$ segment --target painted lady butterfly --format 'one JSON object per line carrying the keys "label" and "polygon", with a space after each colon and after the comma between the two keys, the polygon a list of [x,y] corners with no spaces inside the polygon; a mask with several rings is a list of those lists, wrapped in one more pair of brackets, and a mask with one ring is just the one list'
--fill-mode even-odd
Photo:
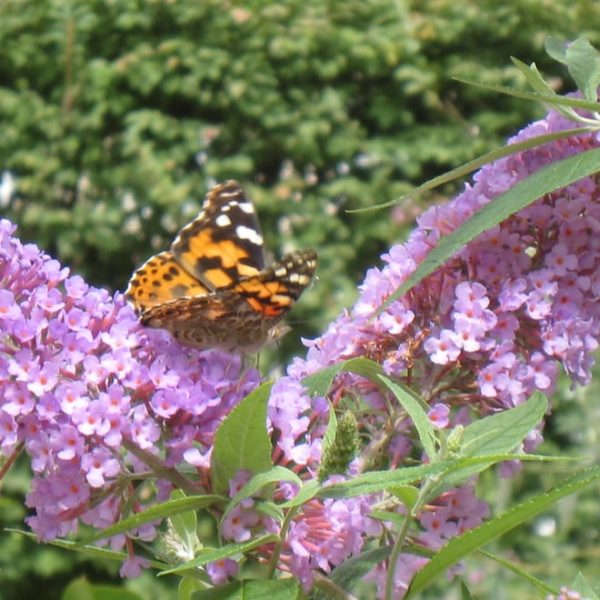
{"label": "painted lady butterfly", "polygon": [[263,240],[254,207],[237,182],[231,180],[212,188],[207,195],[202,210],[194,220],[180,230],[169,250],[153,256],[133,273],[125,294],[134,307],[143,325],[166,329],[178,340],[185,344],[201,348],[218,348],[228,351],[255,352],[270,339],[276,339],[281,333],[281,320],[298,299],[311,280],[317,265],[317,255],[312,249],[288,253],[279,261],[266,268],[263,247]]}

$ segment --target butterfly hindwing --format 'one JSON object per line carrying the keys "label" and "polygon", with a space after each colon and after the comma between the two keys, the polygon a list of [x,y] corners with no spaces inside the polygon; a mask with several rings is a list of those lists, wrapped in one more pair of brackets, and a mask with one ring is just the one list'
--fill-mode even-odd
{"label": "butterfly hindwing", "polygon": [[287,254],[279,261],[273,264],[269,268],[254,276],[242,279],[228,289],[243,297],[253,310],[262,315],[263,320],[278,320],[285,314],[298,299],[311,280],[317,265],[317,257],[315,252],[311,250],[305,250]]}

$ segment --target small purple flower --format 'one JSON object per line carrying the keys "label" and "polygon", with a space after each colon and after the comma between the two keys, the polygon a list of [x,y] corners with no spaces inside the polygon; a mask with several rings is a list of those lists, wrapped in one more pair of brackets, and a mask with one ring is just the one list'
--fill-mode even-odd
{"label": "small purple flower", "polygon": [[435,427],[441,429],[447,427],[449,423],[449,419],[450,409],[446,404],[438,403],[433,405],[428,413],[429,420]]}
{"label": "small purple flower", "polygon": [[228,559],[223,559],[207,564],[207,571],[213,585],[220,585],[226,583],[231,578],[236,576],[239,571],[239,565],[234,560]]}
{"label": "small purple flower", "polygon": [[143,570],[147,568],[151,564],[148,560],[144,558],[136,556],[132,556],[125,561],[121,567],[119,571],[120,577],[134,578],[138,577],[142,574]]}

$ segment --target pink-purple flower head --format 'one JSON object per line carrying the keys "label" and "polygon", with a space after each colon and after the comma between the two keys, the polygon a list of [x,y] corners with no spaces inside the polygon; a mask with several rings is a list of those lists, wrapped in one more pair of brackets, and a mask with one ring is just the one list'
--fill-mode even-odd
{"label": "pink-purple flower head", "polygon": [[119,493],[126,480],[135,480],[135,472],[149,468],[123,449],[124,441],[152,454],[163,455],[167,466],[181,462],[186,451],[194,447],[209,455],[214,432],[224,416],[259,381],[255,370],[243,371],[240,358],[217,352],[201,352],[183,348],[163,332],[144,330],[120,293],[112,297],[104,290],[92,287],[31,245],[23,245],[14,235],[15,227],[4,219],[0,223],[0,449],[7,457],[22,445],[30,455],[34,477],[26,502],[35,512],[27,521],[39,536],[47,540],[76,530],[79,519],[95,527],[105,528],[124,516]]}
{"label": "pink-purple flower head", "polygon": [[[546,196],[475,239],[402,298],[390,304],[381,314],[374,316],[387,298],[409,277],[438,242],[501,193],[545,165],[600,145],[596,136],[591,134],[563,139],[500,160],[481,169],[474,177],[474,184],[449,203],[431,208],[418,219],[418,226],[405,244],[394,246],[383,256],[384,266],[368,270],[355,306],[335,320],[321,337],[310,342],[306,360],[297,359],[273,390],[270,414],[281,458],[299,461],[306,473],[316,473],[320,459],[326,409],[322,398],[311,404],[300,384],[301,379],[327,366],[363,355],[380,363],[388,375],[413,387],[431,406],[429,417],[438,429],[466,423],[476,416],[517,406],[537,390],[552,394],[560,365],[575,383],[588,383],[600,332],[600,197],[596,177],[588,177]],[[389,465],[402,464],[402,458],[414,454],[411,440],[415,439],[410,418],[398,419],[388,412],[399,404],[382,402],[379,387],[358,376],[340,374],[334,384],[333,405],[346,394],[350,398],[360,397],[373,407],[359,422],[372,440],[373,432],[389,431]],[[422,517],[421,524],[428,532],[422,542],[432,542],[437,525],[445,537],[478,524],[488,509],[477,504],[471,519],[448,515],[448,509],[437,503]],[[570,128],[569,121],[551,112],[546,119],[524,129],[512,142]],[[402,554],[398,560],[396,590],[401,591],[424,560],[409,561],[410,555]],[[357,548],[369,538],[368,527],[372,522],[366,511],[356,524]],[[290,567],[303,582],[309,580],[306,569],[314,569],[297,558]],[[369,469],[367,454],[359,455],[348,471]],[[273,411],[288,394],[296,399],[286,406],[284,419]],[[310,530],[310,523],[300,515],[292,531]],[[539,431],[524,443],[529,452],[542,440]],[[327,568],[340,563],[331,554]],[[458,497],[465,492],[457,490],[446,494]]]}

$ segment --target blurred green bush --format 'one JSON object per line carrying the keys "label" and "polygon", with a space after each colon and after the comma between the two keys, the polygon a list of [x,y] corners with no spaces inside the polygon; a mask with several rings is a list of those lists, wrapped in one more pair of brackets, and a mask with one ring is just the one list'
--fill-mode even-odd
{"label": "blurred green bush", "polygon": [[[344,306],[350,305],[363,272],[421,209],[417,204],[361,215],[348,215],[344,209],[368,206],[397,197],[412,186],[488,150],[531,118],[538,108],[521,101],[488,94],[452,81],[455,74],[496,83],[523,84],[507,61],[510,54],[547,66],[541,49],[547,33],[573,36],[587,26],[592,43],[600,25],[600,9],[593,5],[523,1],[508,3],[431,0],[287,0],[276,3],[254,0],[244,2],[129,0],[4,0],[0,5],[0,167],[5,172],[1,211],[20,224],[22,237],[35,241],[95,283],[122,290],[134,266],[155,251],[165,248],[178,228],[195,214],[207,188],[218,180],[238,178],[258,204],[269,247],[276,256],[293,247],[313,246],[320,253],[320,280],[293,315],[304,335],[314,335]],[[15,191],[8,197],[8,172],[14,179]]]}

